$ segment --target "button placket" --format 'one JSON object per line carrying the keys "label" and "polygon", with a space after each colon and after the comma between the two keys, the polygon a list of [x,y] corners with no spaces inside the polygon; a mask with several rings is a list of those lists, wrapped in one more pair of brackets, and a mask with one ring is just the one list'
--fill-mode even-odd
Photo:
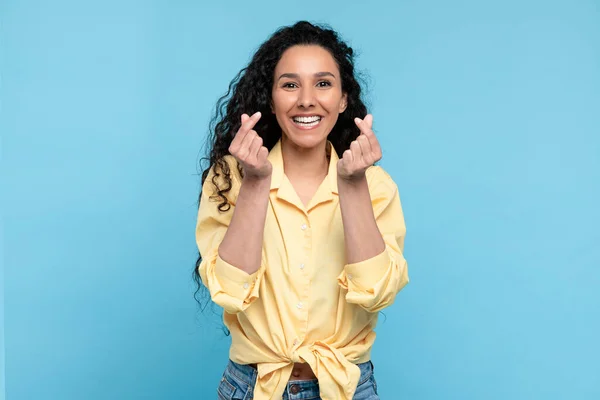
{"label": "button placket", "polygon": [[308,214],[305,213],[300,223],[300,228],[303,232],[299,250],[301,251],[297,266],[301,272],[301,278],[298,282],[298,297],[296,305],[298,322],[299,324],[297,334],[298,335],[293,342],[295,350],[299,346],[301,340],[306,334],[308,322],[309,295],[310,291],[310,283],[306,274],[307,270],[306,269],[307,263],[311,260],[312,242],[312,233]]}
{"label": "button placket", "polygon": [[[310,249],[311,234],[310,231],[309,226],[308,215],[305,214],[303,220],[303,221],[300,227],[303,232],[304,230],[304,243],[303,248],[305,251],[303,255],[303,259],[307,259],[306,258]],[[301,262],[298,266],[300,270],[304,270],[305,266],[306,266],[305,262]]]}

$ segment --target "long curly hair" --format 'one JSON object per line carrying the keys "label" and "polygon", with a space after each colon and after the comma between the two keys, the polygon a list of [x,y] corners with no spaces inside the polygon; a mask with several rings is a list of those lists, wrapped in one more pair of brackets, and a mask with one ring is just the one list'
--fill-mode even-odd
{"label": "long curly hair", "polygon": [[[354,70],[355,53],[330,26],[323,24],[318,25],[305,21],[300,21],[291,26],[283,27],[274,32],[258,49],[247,66],[241,70],[230,83],[227,93],[218,100],[215,113],[209,124],[209,133],[206,144],[209,149],[208,156],[201,158],[199,168],[207,159],[210,165],[202,171],[198,206],[202,195],[202,187],[211,168],[215,169],[215,175],[212,181],[214,188],[214,196],[220,199],[218,206],[219,212],[230,212],[230,205],[225,195],[232,188],[231,171],[224,157],[229,154],[228,148],[241,125],[241,115],[245,113],[251,115],[260,110],[262,116],[253,129],[263,138],[263,145],[270,151],[280,138],[282,132],[274,114],[271,113],[272,90],[275,69],[284,52],[290,47],[298,45],[317,45],[327,50],[332,56],[340,71],[342,92],[347,95],[347,107],[340,115],[328,138],[340,156],[361,133],[354,121],[355,117],[364,118],[367,113],[367,108],[363,102],[360,80],[366,88],[364,77]],[[198,270],[203,257],[199,253],[193,272],[193,278],[197,287],[194,296],[203,311],[211,298],[202,282]],[[241,166],[238,162],[237,168],[240,176],[244,176]],[[216,179],[221,176],[224,184],[221,188]],[[198,293],[202,293],[201,299],[197,297]]]}

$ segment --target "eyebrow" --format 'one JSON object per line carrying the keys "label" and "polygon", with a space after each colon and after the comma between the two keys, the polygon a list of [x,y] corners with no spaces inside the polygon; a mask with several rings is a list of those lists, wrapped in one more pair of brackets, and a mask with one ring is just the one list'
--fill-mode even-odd
{"label": "eyebrow", "polygon": [[[285,73],[279,76],[278,80],[279,80],[283,78],[289,78],[300,79],[299,75],[295,73]],[[330,72],[318,72],[314,74],[314,77],[319,78],[319,77],[330,76],[334,78],[335,80],[335,75]]]}

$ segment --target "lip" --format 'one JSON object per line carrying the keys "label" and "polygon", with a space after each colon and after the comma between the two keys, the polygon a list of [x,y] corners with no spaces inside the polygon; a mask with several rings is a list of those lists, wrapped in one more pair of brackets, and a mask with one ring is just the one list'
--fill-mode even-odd
{"label": "lip", "polygon": [[[312,130],[317,128],[320,126],[324,119],[324,117],[320,116],[321,117],[320,121],[316,125],[307,127],[299,125],[291,118],[290,119],[292,123],[297,129],[302,130]],[[310,116],[314,116],[316,115],[312,115]]]}

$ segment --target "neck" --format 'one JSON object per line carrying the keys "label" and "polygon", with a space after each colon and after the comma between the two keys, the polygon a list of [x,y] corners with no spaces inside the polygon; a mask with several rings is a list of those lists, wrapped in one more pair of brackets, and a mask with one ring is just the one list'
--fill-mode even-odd
{"label": "neck", "polygon": [[318,177],[323,177],[327,175],[329,166],[329,161],[327,155],[327,140],[312,148],[303,148],[296,145],[291,141],[287,139],[284,134],[281,141],[285,175],[289,178],[295,178],[306,179]]}

